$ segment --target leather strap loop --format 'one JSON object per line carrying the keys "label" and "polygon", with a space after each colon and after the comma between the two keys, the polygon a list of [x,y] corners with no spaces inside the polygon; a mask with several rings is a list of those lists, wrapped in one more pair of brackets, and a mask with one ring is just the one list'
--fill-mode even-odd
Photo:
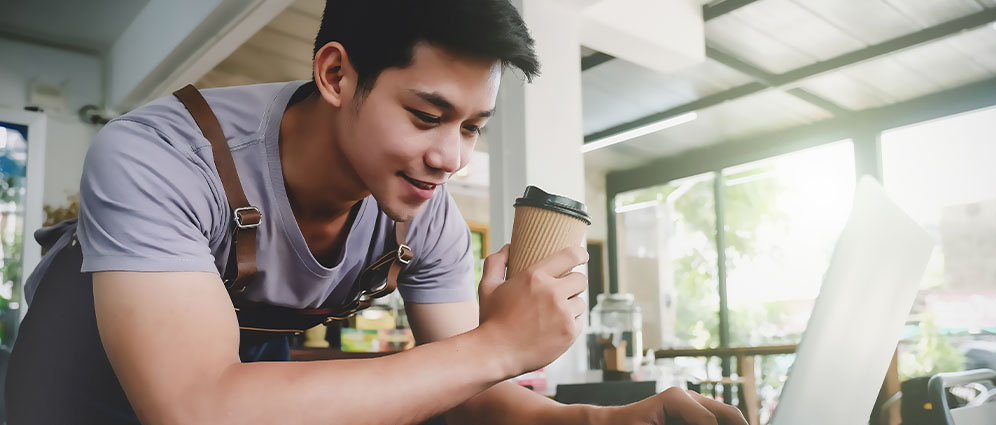
{"label": "leather strap loop", "polygon": [[398,247],[397,256],[392,263],[388,272],[387,281],[388,288],[384,293],[375,297],[378,298],[393,292],[397,287],[397,280],[400,274],[401,269],[410,262],[414,255],[411,249],[405,244],[409,227],[409,222],[395,222],[395,234]]}

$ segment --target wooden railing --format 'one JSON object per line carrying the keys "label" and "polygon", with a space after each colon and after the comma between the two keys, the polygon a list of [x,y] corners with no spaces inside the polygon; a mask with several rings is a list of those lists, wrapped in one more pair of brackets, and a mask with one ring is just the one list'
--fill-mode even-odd
{"label": "wooden railing", "polygon": [[[725,378],[707,383],[731,385],[740,385],[740,394],[738,406],[748,420],[750,425],[760,425],[760,404],[757,394],[757,378],[755,374],[755,356],[767,355],[791,354],[796,352],[797,345],[777,345],[773,346],[743,347],[696,349],[669,349],[655,350],[655,357],[659,359],[665,358],[688,357],[736,357],[738,379]],[[885,401],[894,396],[899,390],[900,385],[897,370],[897,355],[895,353],[874,406],[872,416],[869,421],[873,424],[896,425],[899,414],[897,404],[887,409],[881,408]]]}
{"label": "wooden railing", "polygon": [[796,352],[797,345],[777,345],[775,346],[741,347],[695,349],[677,349],[655,350],[655,357],[659,359],[664,358],[691,357],[735,357],[737,362],[737,369],[738,379],[725,378],[721,380],[705,382],[715,384],[740,385],[739,407],[747,419],[750,425],[760,425],[760,403],[757,393],[757,378],[755,372],[755,357],[762,355],[792,354]]}

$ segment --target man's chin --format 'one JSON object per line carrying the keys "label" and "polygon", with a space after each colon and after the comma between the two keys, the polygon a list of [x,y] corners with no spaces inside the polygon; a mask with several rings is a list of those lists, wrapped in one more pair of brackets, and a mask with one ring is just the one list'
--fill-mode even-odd
{"label": "man's chin", "polygon": [[382,210],[388,217],[397,222],[409,222],[413,220],[424,207],[427,202],[424,202],[417,206],[412,206],[398,202],[395,204],[393,203],[386,206],[381,205]]}

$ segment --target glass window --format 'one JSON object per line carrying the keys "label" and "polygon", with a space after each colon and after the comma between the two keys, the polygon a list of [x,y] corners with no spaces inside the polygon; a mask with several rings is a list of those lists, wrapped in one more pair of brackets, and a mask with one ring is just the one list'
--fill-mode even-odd
{"label": "glass window", "polygon": [[[717,270],[714,173],[707,173],[658,186],[616,195],[616,207],[619,249],[619,291],[634,293],[643,314],[643,347],[653,349],[676,347],[710,348],[719,346],[719,304]],[[719,358],[682,357],[676,359],[658,360],[658,364],[666,369],[673,385],[692,382],[692,388],[709,389],[708,383],[696,388],[695,383],[715,382],[721,379]]]}
{"label": "glass window", "polygon": [[644,348],[688,347],[701,348],[718,346],[718,307],[717,260],[715,238],[714,178],[712,172],[672,182],[668,184],[619,194],[616,199],[617,224],[619,239],[619,281],[620,291],[634,294],[643,314]]}
{"label": "glass window", "polygon": [[[853,148],[851,141],[841,141],[822,146],[775,157],[724,170],[724,206],[727,283],[727,297],[730,315],[730,345],[735,347],[797,344],[806,326],[830,260],[835,243],[850,211],[855,183]],[[765,424],[769,419],[795,355],[759,356],[758,392],[761,402],[760,421]]]}
{"label": "glass window", "polygon": [[884,132],[882,138],[883,180],[888,193],[909,214],[932,234],[937,242],[899,348],[899,370],[901,379],[941,372],[980,368],[996,368],[996,285],[996,168],[992,165],[996,154],[996,107]]}
{"label": "glass window", "polygon": [[756,346],[797,343],[804,331],[836,241],[850,211],[855,183],[853,148],[850,141],[841,141],[724,170],[724,216],[726,223],[727,289],[730,318],[731,346]]}
{"label": "glass window", "polygon": [[20,297],[20,290],[17,286],[21,284],[22,270],[24,214],[24,199],[26,191],[27,139],[27,127],[0,122],[0,274],[0,344],[9,346],[18,325]]}
{"label": "glass window", "polygon": [[[656,186],[616,195],[620,291],[636,293],[644,312],[645,346],[652,348],[685,347],[703,348],[719,346],[715,200],[721,199],[730,337],[732,347],[796,344],[804,331],[837,240],[851,208],[855,179],[853,143],[846,140]],[[899,346],[899,372],[902,379],[941,372],[996,367],[996,274],[996,169],[996,107],[884,132],[881,142],[883,181],[892,198],[935,237],[937,244]],[[761,422],[766,424],[795,355],[759,357],[759,395],[762,401]],[[671,364],[678,379],[712,381],[718,373],[718,359],[678,358]],[[714,194],[717,174],[723,191]]]}

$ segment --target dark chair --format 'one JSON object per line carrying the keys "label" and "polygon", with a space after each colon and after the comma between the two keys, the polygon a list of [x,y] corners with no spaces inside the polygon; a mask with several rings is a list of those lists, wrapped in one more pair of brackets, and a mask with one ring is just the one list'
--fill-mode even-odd
{"label": "dark chair", "polygon": [[[928,383],[928,396],[935,409],[938,409],[944,425],[989,425],[996,416],[996,371],[989,369],[978,369],[961,372],[941,373],[932,376]],[[956,395],[956,387],[962,387],[975,394],[974,398],[966,403],[957,406],[952,400],[951,395]]]}
{"label": "dark chair", "polygon": [[606,406],[612,406],[623,405],[639,401],[656,394],[656,381],[608,381],[603,382],[576,384],[562,384],[557,386],[555,400],[565,404],[588,404]]}
{"label": "dark chair", "polygon": [[6,400],[5,395],[6,379],[7,371],[10,355],[10,350],[5,346],[0,345],[0,424],[6,423],[6,413],[5,404]]}

